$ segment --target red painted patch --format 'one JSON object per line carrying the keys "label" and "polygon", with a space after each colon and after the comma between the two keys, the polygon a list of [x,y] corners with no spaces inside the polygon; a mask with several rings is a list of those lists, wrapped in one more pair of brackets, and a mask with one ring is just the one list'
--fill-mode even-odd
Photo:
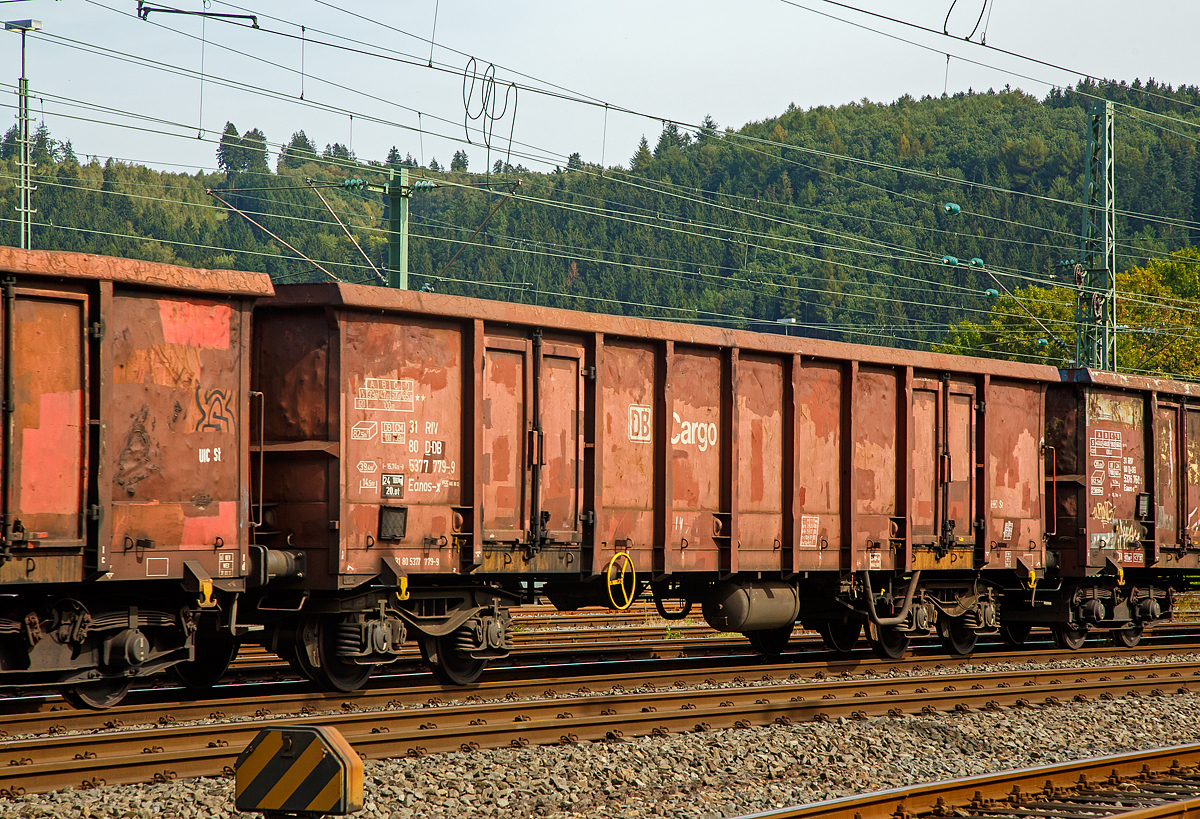
{"label": "red painted patch", "polygon": [[183,549],[212,549],[218,536],[222,538],[226,546],[233,547],[238,544],[237,511],[237,501],[221,501],[207,508],[215,513],[203,516],[185,516],[180,546]]}
{"label": "red painted patch", "polygon": [[81,438],[82,390],[42,394],[39,415],[39,427],[22,429],[22,456],[20,466],[20,488],[19,512],[25,514],[75,514],[79,512],[82,450]]}
{"label": "red painted patch", "polygon": [[232,308],[225,304],[201,304],[165,299],[159,301],[163,339],[168,343],[215,349],[229,349]]}

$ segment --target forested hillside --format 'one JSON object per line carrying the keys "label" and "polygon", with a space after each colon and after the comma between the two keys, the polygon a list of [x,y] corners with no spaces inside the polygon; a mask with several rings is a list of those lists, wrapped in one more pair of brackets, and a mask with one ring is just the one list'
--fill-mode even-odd
{"label": "forested hillside", "polygon": [[[1082,196],[1087,108],[1098,95],[1116,100],[1116,186],[1120,266],[1133,283],[1160,258],[1200,243],[1200,89],[1137,84],[1085,86],[1037,99],[1015,90],[799,110],[733,130],[713,123],[689,132],[672,125],[640,145],[623,165],[603,168],[577,155],[549,174],[498,161],[490,174],[468,168],[464,152],[446,166],[413,167],[412,176],[442,183],[412,196],[411,287],[510,300],[780,331],[779,319],[796,319],[795,333],[918,347],[933,342],[1010,354],[1008,335],[1024,333],[1020,355],[1062,360],[1063,352],[1006,292],[1022,287],[1021,299],[1070,301],[1069,291],[1049,291],[1058,262],[1078,254]],[[396,149],[383,161],[362,161],[336,143],[322,151],[300,130],[289,138],[230,126],[217,153],[219,172],[195,175],[169,173],[113,161],[83,163],[43,127],[37,141],[34,246],[128,256],[200,266],[268,271],[279,281],[318,280],[323,274],[205,194],[209,187],[305,254],[346,280],[379,281],[303,179],[334,181],[353,176],[382,183],[390,167],[416,164]],[[324,194],[379,267],[386,264],[385,208],[377,195],[324,188]],[[0,225],[0,242],[16,244],[15,132],[0,147],[0,198],[8,215]],[[1200,299],[1181,275],[1157,282],[1171,298]],[[288,143],[280,155],[268,156],[267,138]],[[445,266],[481,224],[482,228],[449,269]],[[1198,256],[1174,261],[1194,271]]]}

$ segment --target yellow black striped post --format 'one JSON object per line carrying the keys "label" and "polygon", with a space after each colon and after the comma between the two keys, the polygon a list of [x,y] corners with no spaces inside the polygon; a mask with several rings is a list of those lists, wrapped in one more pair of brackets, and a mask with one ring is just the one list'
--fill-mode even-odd
{"label": "yellow black striped post", "polygon": [[329,727],[289,726],[263,728],[235,762],[236,782],[235,806],[238,811],[301,816],[344,815],[361,810],[363,802],[363,762],[337,730]]}

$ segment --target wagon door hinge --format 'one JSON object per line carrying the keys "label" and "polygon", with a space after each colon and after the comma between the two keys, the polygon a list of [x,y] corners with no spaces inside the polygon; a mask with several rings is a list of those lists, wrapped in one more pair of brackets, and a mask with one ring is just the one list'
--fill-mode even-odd
{"label": "wagon door hinge", "polygon": [[595,366],[588,366],[583,369],[583,375],[586,379],[591,381],[595,381],[597,377],[597,370]]}
{"label": "wagon door hinge", "polygon": [[103,337],[103,327],[102,322],[98,321],[90,323],[89,330],[89,337],[94,340],[101,340]]}
{"label": "wagon door hinge", "polygon": [[88,516],[91,521],[96,522],[100,521],[101,517],[101,506],[98,504],[93,504],[88,507]]}
{"label": "wagon door hinge", "polygon": [[596,521],[596,516],[594,510],[588,510],[583,512],[582,517],[582,523],[587,526],[594,526]]}
{"label": "wagon door hinge", "polygon": [[541,328],[535,328],[531,334],[531,338],[534,348],[540,348],[542,345],[542,332]]}

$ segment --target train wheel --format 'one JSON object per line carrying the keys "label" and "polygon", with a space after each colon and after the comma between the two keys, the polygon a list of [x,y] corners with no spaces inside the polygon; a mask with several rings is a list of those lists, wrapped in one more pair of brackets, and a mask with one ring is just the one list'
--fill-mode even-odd
{"label": "train wheel", "polygon": [[872,626],[869,639],[873,652],[882,660],[898,660],[902,659],[909,645],[909,636],[893,627],[887,626]]}
{"label": "train wheel", "polygon": [[1142,625],[1131,625],[1121,629],[1115,629],[1111,632],[1114,643],[1123,647],[1132,648],[1140,643],[1144,630]]}
{"label": "train wheel", "polygon": [[1087,633],[1086,628],[1074,628],[1064,625],[1056,625],[1053,629],[1054,641],[1058,647],[1073,650],[1079,649],[1084,643],[1086,639]]}
{"label": "train wheel", "polygon": [[1014,646],[1021,646],[1026,642],[1033,626],[1027,622],[1015,621],[1001,624],[1000,630],[1002,638],[1007,644]]}
{"label": "train wheel", "polygon": [[487,664],[487,659],[473,658],[460,652],[454,645],[455,634],[438,637],[425,637],[420,640],[420,647],[422,656],[428,664],[435,678],[443,684],[459,686],[472,684],[478,680]]}
{"label": "train wheel", "polygon": [[787,649],[793,629],[793,623],[773,629],[751,631],[744,633],[754,650],[760,654],[771,657],[780,655]]}
{"label": "train wheel", "polygon": [[[303,623],[297,630],[297,634],[293,643],[289,663],[322,689],[348,693],[361,689],[374,670],[375,665],[362,665],[345,661],[335,655],[334,647],[336,639],[337,624],[327,618]],[[314,665],[305,645],[315,642],[320,666]]]}
{"label": "train wheel", "polygon": [[848,654],[855,648],[862,631],[863,623],[861,619],[847,615],[839,620],[827,620],[819,624],[817,629],[820,634],[825,645],[829,650],[839,653]]}
{"label": "train wheel", "polygon": [[132,681],[127,678],[103,678],[99,680],[60,687],[60,693],[69,704],[76,708],[102,710],[115,706],[126,696]]}
{"label": "train wheel", "polygon": [[954,618],[938,617],[937,630],[941,644],[949,653],[960,656],[969,656],[973,651],[977,641],[977,634],[963,623],[962,618]]}
{"label": "train wheel", "polygon": [[238,642],[230,634],[201,632],[196,635],[195,660],[179,663],[169,668],[168,672],[180,685],[193,691],[208,691],[221,679],[228,669],[239,648]]}

